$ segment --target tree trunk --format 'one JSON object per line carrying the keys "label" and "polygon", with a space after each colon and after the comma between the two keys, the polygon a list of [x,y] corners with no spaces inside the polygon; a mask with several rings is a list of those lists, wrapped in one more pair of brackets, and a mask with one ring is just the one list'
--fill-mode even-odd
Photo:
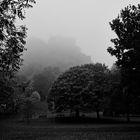
{"label": "tree trunk", "polygon": [[127,122],[130,122],[130,117],[128,112],[127,115]]}
{"label": "tree trunk", "polygon": [[99,110],[96,110],[97,118],[97,119],[101,119],[100,118]]}
{"label": "tree trunk", "polygon": [[126,102],[126,116],[127,122],[130,122],[130,102],[129,104],[130,100],[129,97],[127,97]]}
{"label": "tree trunk", "polygon": [[72,116],[72,112],[73,112],[71,108],[69,114],[71,116]]}
{"label": "tree trunk", "polygon": [[127,113],[126,111],[127,122],[130,122],[130,113],[129,108],[129,104],[127,104]]}
{"label": "tree trunk", "polygon": [[130,95],[132,92],[131,87],[131,83],[127,86],[129,87],[126,87],[124,91],[125,97],[126,113],[126,116],[127,122],[130,122],[130,109],[131,111],[130,106],[131,99]]}
{"label": "tree trunk", "polygon": [[78,118],[80,117],[79,109],[76,109],[75,112],[75,117]]}

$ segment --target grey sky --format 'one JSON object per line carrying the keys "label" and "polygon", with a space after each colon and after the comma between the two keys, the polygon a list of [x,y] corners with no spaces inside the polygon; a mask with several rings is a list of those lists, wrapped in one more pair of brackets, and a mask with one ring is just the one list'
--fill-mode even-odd
{"label": "grey sky", "polygon": [[110,21],[115,18],[119,14],[120,10],[129,4],[138,4],[139,0],[36,0],[37,2],[33,9],[28,10],[24,24],[26,24],[29,30],[28,31],[28,38],[35,37],[41,38],[47,42],[47,41],[51,36],[58,35],[70,37],[74,37],[77,41],[77,45],[81,48],[84,53],[89,55],[92,56],[93,62],[100,62],[105,63],[110,66],[111,66],[115,59],[108,54],[106,50],[108,46],[112,45],[114,45],[110,43],[110,39],[113,38],[114,34],[111,30],[109,24]]}

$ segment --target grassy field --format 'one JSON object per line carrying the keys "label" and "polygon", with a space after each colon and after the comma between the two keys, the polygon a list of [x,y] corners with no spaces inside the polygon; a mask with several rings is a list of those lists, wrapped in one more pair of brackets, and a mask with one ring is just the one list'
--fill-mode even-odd
{"label": "grassy field", "polygon": [[65,120],[64,122],[51,120],[40,119],[38,120],[32,120],[28,125],[24,122],[5,120],[0,122],[0,140],[140,140],[140,124],[138,123],[129,123],[129,124],[121,122],[110,122],[103,123],[104,121],[100,123],[97,123],[99,122],[95,120],[94,119],[92,123],[87,122],[89,121],[76,123],[75,122],[71,122],[67,123]]}

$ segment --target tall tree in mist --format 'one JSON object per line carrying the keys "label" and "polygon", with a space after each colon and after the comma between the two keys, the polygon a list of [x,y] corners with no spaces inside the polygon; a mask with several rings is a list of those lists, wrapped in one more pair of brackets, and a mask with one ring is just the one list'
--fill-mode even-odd
{"label": "tall tree in mist", "polygon": [[0,3],[0,86],[0,106],[3,104],[7,104],[8,100],[12,95],[13,90],[11,84],[9,83],[11,78],[14,76],[15,72],[19,70],[22,61],[21,56],[22,54],[25,49],[25,47],[24,47],[26,42],[25,40],[26,36],[26,32],[27,28],[24,26],[16,26],[16,19],[18,18],[22,20],[25,18],[25,13],[24,9],[27,8],[32,7],[31,3],[35,3],[35,1],[33,0],[27,1],[29,0],[1,0]]}
{"label": "tall tree in mist", "polygon": [[114,47],[110,47],[108,48],[108,52],[112,55],[116,56],[117,60],[116,63],[120,69],[121,71],[122,82],[123,90],[124,95],[125,99],[126,110],[128,122],[129,120],[129,114],[131,110],[131,107],[134,106],[134,101],[136,98],[140,100],[138,97],[139,97],[140,89],[138,84],[140,80],[140,5],[136,6],[132,5],[133,6],[129,5],[122,10],[119,16],[110,22],[111,29],[116,33],[117,37],[117,38],[110,40],[114,43]]}
{"label": "tall tree in mist", "polygon": [[32,79],[33,81],[33,88],[37,91],[38,91],[41,96],[41,100],[45,100],[48,94],[49,89],[52,85],[54,81],[55,79],[56,81],[56,79],[60,73],[60,71],[58,67],[45,67],[43,71],[34,75]]}

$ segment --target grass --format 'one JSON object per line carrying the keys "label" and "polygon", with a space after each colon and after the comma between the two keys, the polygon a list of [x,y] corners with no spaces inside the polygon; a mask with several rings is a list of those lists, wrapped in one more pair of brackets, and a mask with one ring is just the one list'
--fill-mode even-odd
{"label": "grass", "polygon": [[91,120],[87,119],[79,120],[79,122],[75,123],[76,120],[73,121],[71,117],[71,119],[66,118],[60,119],[60,118],[56,120],[52,119],[48,120],[49,119],[42,119],[32,120],[29,125],[24,122],[5,120],[0,122],[0,140],[140,140],[140,124],[138,123],[131,123],[127,124],[120,121],[106,120],[105,119],[100,121],[100,123],[95,119],[93,119],[91,124]]}

